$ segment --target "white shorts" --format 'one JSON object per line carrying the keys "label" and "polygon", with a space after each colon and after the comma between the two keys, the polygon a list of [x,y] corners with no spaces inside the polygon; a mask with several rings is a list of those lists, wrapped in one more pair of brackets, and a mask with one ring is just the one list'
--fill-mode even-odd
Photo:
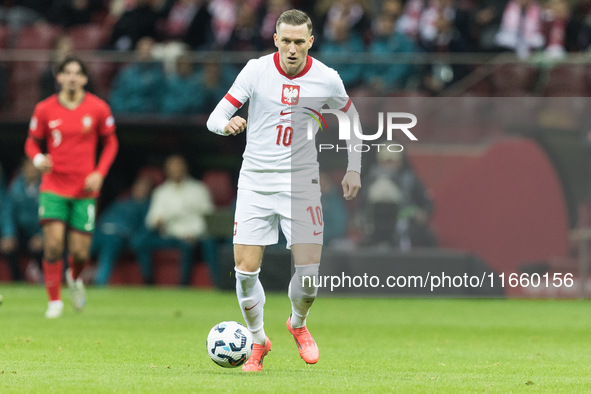
{"label": "white shorts", "polygon": [[294,192],[258,192],[238,188],[234,226],[233,243],[245,245],[272,245],[278,242],[278,228],[279,224],[287,242],[287,248],[294,244],[323,244],[323,222],[321,200],[321,195],[320,191]]}

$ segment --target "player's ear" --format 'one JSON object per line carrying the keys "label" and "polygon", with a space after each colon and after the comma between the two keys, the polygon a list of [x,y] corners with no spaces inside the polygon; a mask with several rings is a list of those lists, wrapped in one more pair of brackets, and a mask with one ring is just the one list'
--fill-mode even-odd
{"label": "player's ear", "polygon": [[82,78],[82,86],[85,87],[86,87],[86,86],[88,83],[88,76],[84,75]]}
{"label": "player's ear", "polygon": [[273,37],[274,41],[274,45],[278,48],[279,48],[278,44],[278,40],[277,33],[274,33]]}
{"label": "player's ear", "polygon": [[308,48],[309,50],[312,46],[314,41],[314,36],[312,36],[314,35],[310,36],[308,44]]}

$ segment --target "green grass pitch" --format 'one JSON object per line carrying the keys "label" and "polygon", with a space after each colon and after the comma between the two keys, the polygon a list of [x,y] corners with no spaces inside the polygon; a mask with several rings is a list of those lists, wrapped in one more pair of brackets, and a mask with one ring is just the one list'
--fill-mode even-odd
{"label": "green grass pitch", "polygon": [[243,321],[233,293],[209,291],[151,288],[90,288],[87,309],[81,314],[73,313],[66,290],[64,296],[66,306],[62,319],[46,320],[43,315],[46,305],[44,289],[40,287],[0,285],[4,301],[0,308],[0,393],[85,393],[296,392],[450,392],[591,392],[591,312],[587,301],[451,299],[318,299],[307,322],[320,348],[320,362],[314,366],[307,365],[300,359],[294,342],[284,325],[290,309],[286,294],[268,294],[265,313],[266,331],[274,345],[261,374],[246,374],[238,369],[222,369],[209,360],[204,346],[209,329],[220,320]]}

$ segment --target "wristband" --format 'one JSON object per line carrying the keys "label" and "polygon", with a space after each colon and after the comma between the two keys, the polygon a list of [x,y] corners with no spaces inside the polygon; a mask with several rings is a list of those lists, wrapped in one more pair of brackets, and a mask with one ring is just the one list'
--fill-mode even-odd
{"label": "wristband", "polygon": [[41,153],[39,153],[35,155],[32,161],[34,166],[39,169],[41,165],[45,160],[45,155]]}

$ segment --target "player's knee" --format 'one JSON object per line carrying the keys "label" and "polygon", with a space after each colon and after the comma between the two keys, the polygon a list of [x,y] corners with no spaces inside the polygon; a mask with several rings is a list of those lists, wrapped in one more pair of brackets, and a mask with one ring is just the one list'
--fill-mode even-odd
{"label": "player's knee", "polygon": [[320,263],[320,257],[315,255],[316,254],[306,254],[306,255],[294,257],[294,261],[295,265],[302,266],[316,265]]}
{"label": "player's knee", "polygon": [[44,258],[49,261],[57,260],[61,258],[63,253],[63,243],[56,240],[46,240],[44,248]]}
{"label": "player's knee", "polygon": [[89,258],[89,250],[80,249],[78,250],[73,250],[71,253],[73,260],[77,263],[81,263],[86,262]]}
{"label": "player's knee", "polygon": [[261,263],[258,259],[247,258],[243,256],[235,256],[235,262],[236,268],[242,271],[249,272],[253,272],[257,271],[260,267]]}

